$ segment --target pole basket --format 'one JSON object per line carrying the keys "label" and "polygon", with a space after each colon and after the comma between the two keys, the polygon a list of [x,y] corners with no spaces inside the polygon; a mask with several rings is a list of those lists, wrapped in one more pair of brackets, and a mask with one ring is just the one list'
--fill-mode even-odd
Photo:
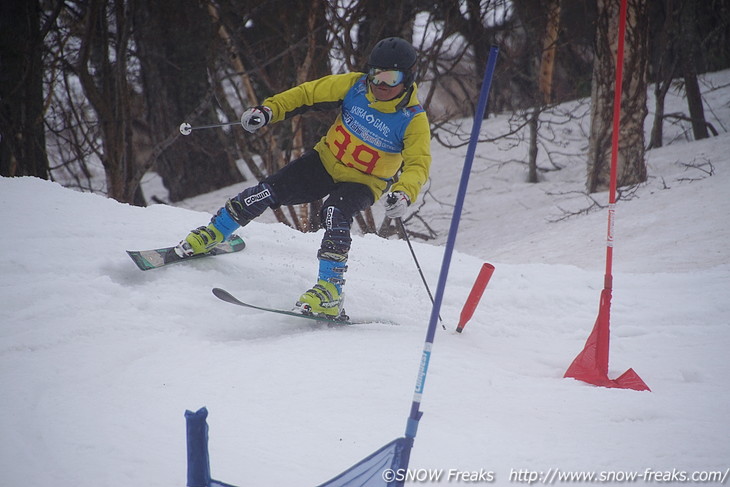
{"label": "pole basket", "polygon": [[649,388],[633,369],[629,369],[616,379],[609,379],[608,374],[609,339],[610,333],[609,326],[611,293],[611,289],[604,289],[601,294],[601,299],[598,316],[593,329],[582,351],[574,360],[566,372],[564,377],[578,380],[602,387],[630,389],[640,391],[650,391]]}

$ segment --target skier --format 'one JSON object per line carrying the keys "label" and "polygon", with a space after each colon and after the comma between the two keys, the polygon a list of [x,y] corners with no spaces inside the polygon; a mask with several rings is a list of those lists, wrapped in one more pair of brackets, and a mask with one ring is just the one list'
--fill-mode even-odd
{"label": "skier", "polygon": [[[431,160],[429,120],[418,100],[415,79],[416,50],[402,38],[392,37],[379,41],[369,55],[368,72],[331,75],[305,83],[268,98],[259,106],[248,108],[241,117],[242,128],[252,133],[265,126],[307,111],[339,107],[341,111],[327,133],[315,146],[274,174],[228,200],[207,225],[194,230],[174,249],[181,257],[204,253],[227,238],[240,226],[244,226],[264,212],[267,208],[307,203],[326,197],[320,216],[325,231],[318,254],[319,274],[315,285],[298,298],[295,309],[305,314],[313,314],[335,319],[343,315],[343,296],[344,274],[351,244],[350,227],[355,213],[365,209],[386,193],[385,213],[388,218],[401,218],[428,178]],[[398,181],[393,181],[400,170]]]}

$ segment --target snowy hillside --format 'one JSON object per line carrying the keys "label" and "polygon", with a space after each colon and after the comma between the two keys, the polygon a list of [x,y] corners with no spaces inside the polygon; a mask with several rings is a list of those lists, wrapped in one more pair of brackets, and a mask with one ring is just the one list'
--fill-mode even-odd
{"label": "snowy hillside", "polygon": [[[356,235],[347,274],[347,311],[355,318],[388,318],[400,325],[373,324],[334,328],[233,306],[215,299],[209,289],[220,286],[256,304],[287,307],[314,282],[320,234],[301,234],[263,219],[239,232],[248,243],[243,252],[141,273],[123,251],[173,244],[240,188],[230,188],[174,206],[137,208],[33,178],[0,179],[1,185],[0,389],[2,393],[0,485],[91,487],[184,485],[186,480],[185,409],[209,408],[211,469],[215,478],[239,486],[314,486],[327,480],[404,433],[431,305],[405,242]],[[422,405],[423,415],[411,459],[411,468],[494,472],[495,485],[509,485],[519,471],[632,472],[660,471],[721,472],[727,479],[730,468],[730,360],[730,195],[730,71],[709,76],[705,99],[722,135],[700,142],[679,141],[648,154],[650,181],[617,207],[610,377],[633,367],[653,392],[599,388],[562,377],[593,328],[603,281],[606,215],[604,210],[554,223],[562,209],[588,206],[582,192],[584,161],[572,159],[537,186],[524,183],[524,167],[489,162],[502,154],[488,143],[479,147],[441,314],[448,330],[438,329]],[[430,219],[442,236],[434,243],[412,242],[427,279],[435,290],[451,208],[465,152],[434,147]],[[483,261],[497,268],[473,318],[461,336],[452,330]],[[484,122],[485,133],[497,132],[500,116]],[[586,141],[574,135],[574,153]]]}

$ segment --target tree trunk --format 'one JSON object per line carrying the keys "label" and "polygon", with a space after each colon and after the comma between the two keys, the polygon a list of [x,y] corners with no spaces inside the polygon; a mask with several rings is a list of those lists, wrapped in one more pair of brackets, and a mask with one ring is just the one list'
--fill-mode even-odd
{"label": "tree trunk", "polygon": [[538,183],[537,159],[538,151],[537,143],[539,123],[539,117],[542,109],[536,107],[532,111],[528,119],[529,134],[528,163],[528,183]]}
{"label": "tree trunk", "polygon": [[[200,3],[181,0],[166,2],[150,2],[142,0],[137,2],[136,35],[147,107],[147,120],[154,138],[159,141],[176,132],[182,122],[200,125],[218,122],[207,69],[210,49],[215,36],[214,27],[207,10]],[[174,202],[221,188],[244,180],[226,149],[225,131],[217,128],[194,131],[190,136],[181,137],[161,154],[156,163],[155,168],[169,192],[170,200]],[[201,116],[188,119],[197,110]]]}
{"label": "tree trunk", "polygon": [[[80,33],[78,58],[72,67],[98,119],[103,150],[99,155],[105,171],[108,196],[122,202],[139,204],[139,183],[142,176],[132,142],[132,120],[131,111],[132,89],[127,79],[127,59],[131,28],[131,20],[129,16],[129,5],[121,0],[92,0],[85,5],[82,20],[78,26]],[[115,27],[110,29],[110,22]]]}
{"label": "tree trunk", "polygon": [[663,122],[665,110],[664,104],[666,95],[671,86],[672,81],[677,70],[677,55],[675,55],[678,49],[678,9],[676,0],[664,0],[654,4],[650,17],[662,19],[661,27],[651,32],[653,39],[649,39],[654,48],[652,67],[654,75],[655,89],[655,112],[649,144],[649,148],[663,147]]}
{"label": "tree trunk", "polygon": [[[648,56],[647,47],[648,35],[648,18],[646,14],[646,0],[628,0],[622,91],[617,177],[618,186],[637,184],[646,181],[646,173],[643,124],[647,114],[646,99]],[[611,147],[616,58],[618,45],[618,25],[620,0],[599,0],[592,93],[591,131],[589,139],[587,189],[590,193],[607,190],[610,182]]]}
{"label": "tree trunk", "polygon": [[22,0],[3,0],[0,4],[0,176],[32,176],[47,179],[49,168],[45,145],[45,136],[43,118],[44,113],[42,83],[43,69],[41,58],[42,50],[38,1]]}
{"label": "tree trunk", "polygon": [[685,0],[680,18],[681,34],[680,47],[682,72],[685,84],[685,89],[694,137],[698,140],[709,137],[705,118],[701,93],[697,77],[697,67],[694,61],[698,58],[699,42],[696,23],[697,15],[697,7],[696,0]]}
{"label": "tree trunk", "polygon": [[560,26],[560,4],[559,0],[549,0],[547,3],[547,22],[543,38],[543,48],[540,61],[539,80],[538,78],[539,89],[542,95],[542,102],[546,104],[552,103],[553,99],[553,86],[554,70],[557,52],[557,45]]}

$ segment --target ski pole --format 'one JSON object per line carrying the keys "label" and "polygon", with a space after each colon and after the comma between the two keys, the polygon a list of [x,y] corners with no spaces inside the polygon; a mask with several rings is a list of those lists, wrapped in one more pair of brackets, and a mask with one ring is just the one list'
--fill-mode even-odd
{"label": "ski pole", "polygon": [[230,122],[226,123],[216,124],[197,126],[191,126],[191,124],[184,122],[179,126],[179,130],[182,135],[186,136],[190,134],[192,130],[197,130],[222,127],[240,124],[240,120],[235,122]]}
{"label": "ski pole", "polygon": [[[434,299],[427,282],[419,263],[414,250],[412,246],[409,238],[404,224],[401,218],[397,218],[397,221],[400,227],[400,229],[407,243],[419,273],[429,296],[431,300],[432,304],[434,304]],[[445,331],[446,328],[439,313],[439,319],[442,323],[442,327]]]}

